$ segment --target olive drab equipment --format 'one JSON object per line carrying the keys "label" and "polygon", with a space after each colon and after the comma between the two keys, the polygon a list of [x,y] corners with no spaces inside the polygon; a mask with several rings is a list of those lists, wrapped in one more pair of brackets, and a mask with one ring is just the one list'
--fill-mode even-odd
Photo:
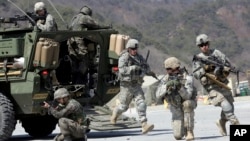
{"label": "olive drab equipment", "polygon": [[[125,48],[125,44],[129,37],[125,35],[120,34],[115,30],[111,28],[91,30],[92,31],[72,31],[68,30],[64,31],[52,31],[54,32],[45,31],[41,32],[35,27],[28,27],[23,28],[19,26],[5,30],[6,29],[1,27],[8,24],[15,25],[17,20],[9,21],[6,19],[0,20],[0,51],[1,49],[0,58],[0,121],[1,125],[0,132],[0,140],[7,140],[12,136],[17,120],[21,121],[22,126],[29,135],[35,137],[44,137],[52,133],[59,121],[52,116],[48,114],[47,110],[41,107],[44,101],[51,102],[57,97],[57,90],[61,88],[67,89],[72,97],[81,103],[81,105],[91,105],[87,111],[87,117],[91,120],[89,128],[100,131],[142,127],[138,120],[125,116],[119,122],[122,126],[111,125],[109,121],[104,119],[109,119],[112,112],[107,103],[112,100],[118,93],[120,89],[120,83],[117,79],[118,63],[119,53]],[[72,74],[67,43],[67,40],[73,37],[82,37],[86,39],[86,43],[92,58],[90,58],[93,62],[91,67],[93,70],[91,75],[85,83],[81,84],[72,83]],[[52,73],[56,72],[57,79],[60,85],[52,85]],[[24,60],[21,67],[13,67],[17,60]],[[93,81],[93,95],[89,94],[89,83]]]}

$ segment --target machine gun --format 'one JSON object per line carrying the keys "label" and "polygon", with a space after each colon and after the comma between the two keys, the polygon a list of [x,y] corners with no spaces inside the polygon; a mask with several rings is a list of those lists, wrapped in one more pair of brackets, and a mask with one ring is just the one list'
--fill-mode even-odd
{"label": "machine gun", "polygon": [[234,67],[227,63],[222,62],[221,60],[216,57],[212,56],[207,59],[206,59],[202,57],[200,57],[196,55],[194,55],[193,59],[194,61],[197,60],[207,65],[213,65],[217,67],[224,68],[226,67],[230,69],[228,70],[233,73],[238,74],[240,71]]}
{"label": "machine gun", "polygon": [[26,12],[26,14],[22,16],[18,15],[13,16],[15,17],[10,17],[6,18],[0,17],[0,23],[12,23],[16,25],[17,25],[17,22],[20,21],[29,21],[33,27],[34,26],[35,26],[37,21],[40,20],[44,20],[47,18],[44,16],[37,16],[35,13],[31,12]]}
{"label": "machine gun", "polygon": [[[148,65],[146,63],[148,59],[150,52],[149,50],[148,50],[145,61],[145,63],[141,63],[136,60],[129,55],[129,59],[133,62],[134,65],[137,65],[141,67],[142,68],[142,72],[145,73],[147,69]],[[151,76],[159,81],[160,81],[157,77],[154,72],[151,72],[147,74],[147,75]]]}
{"label": "machine gun", "polygon": [[[228,68],[228,71],[233,73],[236,74],[237,78],[237,83],[239,83],[239,72],[241,72],[241,71],[232,66],[228,63],[227,62],[225,63],[221,60],[216,57],[212,56],[211,55],[208,59],[201,57],[200,57],[196,55],[194,55],[193,60],[194,61],[199,61],[204,64],[209,65],[214,65],[216,67],[223,68],[221,69]],[[228,88],[225,84],[220,82],[213,77],[212,78],[210,74],[209,76],[207,76],[209,79],[213,81],[217,84],[226,88],[227,90]],[[196,69],[194,72],[197,71]]]}

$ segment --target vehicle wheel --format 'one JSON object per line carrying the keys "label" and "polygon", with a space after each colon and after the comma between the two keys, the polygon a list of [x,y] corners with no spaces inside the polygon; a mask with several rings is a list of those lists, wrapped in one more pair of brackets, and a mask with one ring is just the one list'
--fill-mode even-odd
{"label": "vehicle wheel", "polygon": [[1,93],[0,94],[0,140],[2,141],[7,140],[11,137],[13,132],[15,128],[16,123],[15,116],[13,109],[13,105],[9,99]]}
{"label": "vehicle wheel", "polygon": [[57,123],[59,121],[52,116],[47,115],[45,116],[36,116],[32,117],[24,118],[21,119],[22,125],[25,130],[30,136],[37,137],[43,137],[47,136],[52,133],[55,128]]}

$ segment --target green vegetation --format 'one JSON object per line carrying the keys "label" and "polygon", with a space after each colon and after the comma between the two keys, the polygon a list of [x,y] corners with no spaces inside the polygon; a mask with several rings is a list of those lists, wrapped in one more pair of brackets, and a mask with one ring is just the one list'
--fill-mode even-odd
{"label": "green vegetation", "polygon": [[[240,67],[247,70],[250,66],[248,62],[249,57],[243,54],[248,54],[248,46],[250,42],[250,1],[246,0],[228,1],[230,0],[177,0],[173,1],[169,0],[156,1],[152,0],[137,1],[129,0],[124,1],[112,0],[93,1],[89,0],[84,1],[78,0],[72,0],[70,3],[65,0],[52,0],[66,22],[69,23],[71,19],[79,10],[85,4],[89,6],[93,9],[93,17],[97,19],[97,21],[103,24],[110,24],[121,33],[130,35],[131,37],[136,38],[140,41],[143,48],[150,46],[155,48],[159,51],[151,54],[157,63],[152,64],[152,68],[163,69],[153,65],[158,64],[162,64],[161,60],[157,59],[158,53],[170,56],[176,56],[182,59],[185,64],[190,64],[193,54],[200,52],[195,45],[195,39],[198,34],[205,33],[209,35],[212,39],[211,48],[218,48],[231,58],[231,60]],[[44,0],[45,3],[47,3],[49,12],[54,15],[58,23],[60,29],[66,29],[65,25],[51,6]],[[15,12],[18,11],[5,1],[0,0],[0,8],[2,9],[8,7]],[[27,0],[13,0],[19,5],[27,9]],[[33,5],[35,1],[29,1],[29,5]],[[28,9],[33,9],[33,7]]]}

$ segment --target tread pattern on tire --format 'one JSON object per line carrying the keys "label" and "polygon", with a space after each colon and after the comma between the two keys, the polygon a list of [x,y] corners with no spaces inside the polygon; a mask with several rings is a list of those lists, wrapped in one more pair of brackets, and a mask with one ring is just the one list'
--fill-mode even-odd
{"label": "tread pattern on tire", "polygon": [[9,99],[1,93],[0,94],[0,125],[0,140],[3,141],[8,140],[12,135],[12,134],[15,129],[16,122],[15,118],[15,114],[13,109],[13,105]]}

